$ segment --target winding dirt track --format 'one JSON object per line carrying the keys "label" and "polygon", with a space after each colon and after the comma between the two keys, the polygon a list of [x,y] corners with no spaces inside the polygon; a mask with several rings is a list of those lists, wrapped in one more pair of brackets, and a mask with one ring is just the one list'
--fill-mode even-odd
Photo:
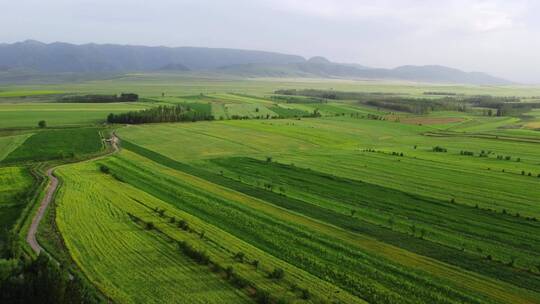
{"label": "winding dirt track", "polygon": [[[58,187],[58,179],[54,175],[54,171],[58,166],[47,170],[46,174],[49,178],[50,182],[45,195],[40,203],[39,208],[33,219],[27,235],[26,240],[34,252],[38,255],[42,250],[42,248],[37,241],[36,234],[40,223],[42,219],[47,208],[50,204]],[[103,155],[90,159],[82,161],[84,162],[91,161],[103,158],[115,153],[119,150],[118,147],[118,140],[117,136],[113,132],[111,139],[111,144],[113,148],[113,152]]]}

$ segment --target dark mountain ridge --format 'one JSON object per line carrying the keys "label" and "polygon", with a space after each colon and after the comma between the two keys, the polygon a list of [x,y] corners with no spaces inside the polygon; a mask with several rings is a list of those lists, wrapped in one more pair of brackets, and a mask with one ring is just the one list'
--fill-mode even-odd
{"label": "dark mountain ridge", "polygon": [[176,72],[194,72],[201,71],[245,77],[313,77],[359,79],[385,79],[430,82],[487,85],[498,85],[511,84],[510,81],[478,72],[464,72],[460,70],[437,65],[423,66],[404,66],[393,69],[370,68],[357,64],[334,63],[323,57],[314,57],[308,60],[300,56],[270,52],[219,48],[183,47],[157,47],[92,43],[80,45],[58,42],[48,44],[32,40],[10,44],[0,44],[0,67],[3,72],[28,70],[37,73],[117,73],[153,71]]}

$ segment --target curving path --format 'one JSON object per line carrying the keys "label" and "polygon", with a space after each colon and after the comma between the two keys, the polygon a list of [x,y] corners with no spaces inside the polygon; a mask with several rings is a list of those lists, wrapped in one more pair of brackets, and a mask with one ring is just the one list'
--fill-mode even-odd
{"label": "curving path", "polygon": [[[42,199],[38,210],[33,219],[27,235],[26,240],[34,252],[38,255],[42,250],[42,248],[37,241],[36,235],[40,223],[44,215],[47,208],[50,204],[58,187],[59,183],[57,177],[54,176],[54,171],[58,166],[47,170],[46,174],[50,180],[50,183],[47,189],[46,195]],[[119,150],[118,145],[119,140],[115,133],[113,133],[110,141],[113,148],[113,152],[90,159],[83,161],[91,161],[103,158],[115,153]]]}

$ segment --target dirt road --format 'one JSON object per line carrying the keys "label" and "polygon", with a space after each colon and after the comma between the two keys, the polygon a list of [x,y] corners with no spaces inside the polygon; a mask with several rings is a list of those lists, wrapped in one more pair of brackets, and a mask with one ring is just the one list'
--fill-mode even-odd
{"label": "dirt road", "polygon": [[[47,208],[50,204],[58,187],[58,179],[54,175],[54,170],[58,167],[54,167],[47,170],[46,174],[50,181],[50,183],[47,188],[46,194],[41,201],[39,208],[33,219],[26,239],[31,248],[38,254],[42,251],[42,248],[37,241],[36,235],[40,223],[44,215]],[[112,152],[98,157],[86,160],[84,161],[91,161],[103,158],[108,156],[118,151],[118,139],[113,132],[110,142],[113,148]]]}

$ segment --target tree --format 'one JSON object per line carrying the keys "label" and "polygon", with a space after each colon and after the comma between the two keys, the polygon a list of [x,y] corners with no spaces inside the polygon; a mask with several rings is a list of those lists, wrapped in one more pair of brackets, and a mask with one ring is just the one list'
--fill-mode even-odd
{"label": "tree", "polygon": [[46,128],[47,126],[47,124],[45,120],[40,120],[38,123],[38,127],[41,128]]}

